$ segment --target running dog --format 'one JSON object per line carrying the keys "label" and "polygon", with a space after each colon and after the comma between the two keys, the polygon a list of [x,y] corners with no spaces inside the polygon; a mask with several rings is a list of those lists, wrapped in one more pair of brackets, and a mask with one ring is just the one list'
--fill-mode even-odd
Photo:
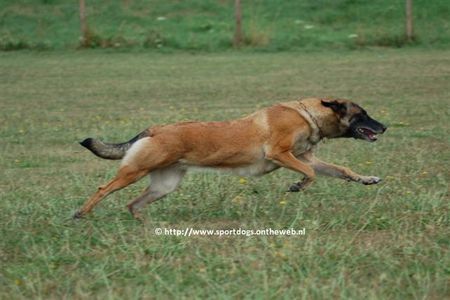
{"label": "running dog", "polygon": [[108,183],[99,187],[97,192],[93,194],[73,217],[80,218],[92,210],[104,197],[137,181],[146,175],[150,175],[150,185],[141,195],[128,204],[128,209],[135,218],[140,218],[140,209],[175,190],[188,170],[192,168],[205,168],[230,171],[241,176],[264,175],[282,167],[304,174],[302,180],[290,186],[289,191],[297,192],[307,187],[314,181],[316,174],[331,176],[368,185],[380,183],[379,177],[360,175],[347,168],[321,161],[313,155],[313,151],[322,139],[348,137],[373,142],[377,140],[377,135],[385,132],[386,126],[371,118],[363,108],[349,100],[335,99],[306,98],[301,100],[277,104],[236,120],[220,122],[186,122],[150,127],[139,134],[128,142],[117,144],[104,143],[96,139],[88,138],[79,143],[101,158],[115,160],[122,159],[117,175]]}

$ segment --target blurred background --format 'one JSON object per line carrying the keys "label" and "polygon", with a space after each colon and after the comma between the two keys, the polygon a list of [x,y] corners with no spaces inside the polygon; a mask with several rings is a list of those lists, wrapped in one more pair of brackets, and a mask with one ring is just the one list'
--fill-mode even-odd
{"label": "blurred background", "polygon": [[[392,47],[421,46],[442,48],[450,45],[450,33],[449,26],[450,6],[447,0],[376,0],[317,0],[283,1],[259,0],[250,1],[230,0],[203,0],[181,1],[146,0],[72,0],[1,0],[0,5],[0,50],[37,49],[72,49],[81,47],[94,48],[136,48],[166,51],[176,50],[221,51],[236,47],[261,51],[271,51],[326,48],[331,49],[354,49],[372,46]],[[242,23],[240,30],[236,23]],[[408,10],[410,11],[408,28]]]}

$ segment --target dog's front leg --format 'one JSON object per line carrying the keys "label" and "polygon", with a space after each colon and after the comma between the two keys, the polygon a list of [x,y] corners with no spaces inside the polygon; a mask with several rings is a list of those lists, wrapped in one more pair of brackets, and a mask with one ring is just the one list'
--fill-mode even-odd
{"label": "dog's front leg", "polygon": [[302,157],[318,174],[327,176],[340,178],[345,180],[359,182],[366,185],[377,184],[382,180],[378,177],[374,176],[366,176],[358,174],[348,168],[325,162],[322,161],[313,156],[311,153],[307,153]]}
{"label": "dog's front leg", "polygon": [[315,177],[315,173],[312,167],[299,160],[289,151],[285,152],[268,155],[268,158],[276,163],[281,166],[301,173],[305,176],[302,181],[292,184],[289,189],[290,192],[297,192],[304,189],[308,186],[314,181]]}

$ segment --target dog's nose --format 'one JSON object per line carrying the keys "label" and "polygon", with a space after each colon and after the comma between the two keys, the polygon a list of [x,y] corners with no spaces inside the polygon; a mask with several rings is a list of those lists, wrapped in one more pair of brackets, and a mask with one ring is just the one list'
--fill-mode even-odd
{"label": "dog's nose", "polygon": [[382,133],[384,133],[387,129],[387,127],[383,125],[382,126]]}

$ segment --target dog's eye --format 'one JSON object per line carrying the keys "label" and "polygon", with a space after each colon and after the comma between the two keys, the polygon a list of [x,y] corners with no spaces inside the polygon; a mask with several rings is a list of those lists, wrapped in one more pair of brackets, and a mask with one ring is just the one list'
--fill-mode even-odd
{"label": "dog's eye", "polygon": [[351,121],[355,120],[360,118],[360,114],[355,114],[357,115],[353,115],[350,120]]}

